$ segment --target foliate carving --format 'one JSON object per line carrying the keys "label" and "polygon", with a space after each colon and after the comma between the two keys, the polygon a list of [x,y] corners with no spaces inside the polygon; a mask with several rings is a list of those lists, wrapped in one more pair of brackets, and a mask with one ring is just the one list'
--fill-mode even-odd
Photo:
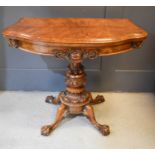
{"label": "foliate carving", "polygon": [[94,59],[98,56],[99,50],[100,49],[86,48],[63,48],[65,49],[61,48],[63,49],[53,49],[52,51],[55,56],[56,57],[62,59],[66,59],[71,60],[78,63],[79,62],[83,59],[87,59],[86,58],[90,59]]}
{"label": "foliate carving", "polygon": [[53,52],[56,58],[63,59],[66,57],[66,52],[64,50],[54,49]]}
{"label": "foliate carving", "polygon": [[68,73],[73,74],[82,74],[84,71],[84,66],[80,63],[71,63],[68,67],[69,71],[68,69]]}
{"label": "foliate carving", "polygon": [[14,48],[18,48],[19,47],[19,43],[18,40],[14,39],[8,39],[8,43],[10,47]]}
{"label": "foliate carving", "polygon": [[[69,106],[81,107],[82,106],[90,103],[91,99],[89,93],[90,92],[85,91],[82,93],[76,93],[78,94],[72,93],[66,91],[62,93],[61,96],[61,101],[65,104]],[[70,112],[72,113],[71,110]]]}
{"label": "foliate carving", "polygon": [[67,86],[76,88],[79,87],[80,87],[80,88],[85,86],[86,82],[86,75],[84,74],[73,76],[73,74],[68,74],[65,79],[65,82]]}
{"label": "foliate carving", "polygon": [[83,58],[84,52],[80,51],[82,50],[76,49],[75,51],[73,50],[74,51],[69,51],[68,56],[71,61],[76,63],[80,63]]}

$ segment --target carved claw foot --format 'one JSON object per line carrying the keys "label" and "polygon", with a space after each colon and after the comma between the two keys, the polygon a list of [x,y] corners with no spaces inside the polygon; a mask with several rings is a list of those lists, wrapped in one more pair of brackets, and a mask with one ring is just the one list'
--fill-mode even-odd
{"label": "carved claw foot", "polygon": [[51,133],[53,129],[51,125],[46,125],[42,127],[41,130],[41,135],[46,136],[47,136]]}
{"label": "carved claw foot", "polygon": [[93,126],[94,125],[102,134],[102,135],[106,136],[110,134],[110,130],[109,126],[105,125],[102,125],[96,121],[93,108],[91,105],[86,105],[84,109],[83,114],[89,119]]}
{"label": "carved claw foot", "polygon": [[97,104],[99,104],[105,101],[104,97],[101,95],[97,95],[95,99],[93,99],[92,105]]}
{"label": "carved claw foot", "polygon": [[60,95],[57,96],[59,97],[47,96],[45,100],[46,103],[59,104],[60,102]]}
{"label": "carved claw foot", "polygon": [[52,100],[53,102],[54,98],[53,96],[47,96],[45,100],[46,103],[53,103]]}
{"label": "carved claw foot", "polygon": [[52,124],[46,125],[41,128],[41,135],[46,136],[48,136],[59,124],[62,120],[65,115],[65,113],[66,115],[68,111],[66,105],[62,104],[61,104],[57,111],[56,117],[54,122]]}
{"label": "carved claw foot", "polygon": [[100,126],[99,126],[98,130],[99,128],[99,130],[102,134],[102,135],[106,136],[110,134],[110,129],[108,125],[102,125]]}

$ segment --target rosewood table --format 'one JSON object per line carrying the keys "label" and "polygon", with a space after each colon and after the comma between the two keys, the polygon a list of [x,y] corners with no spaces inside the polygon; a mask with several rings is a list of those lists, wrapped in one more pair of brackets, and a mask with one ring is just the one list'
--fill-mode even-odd
{"label": "rosewood table", "polygon": [[70,62],[65,76],[66,90],[60,92],[56,98],[52,96],[47,96],[46,102],[56,104],[60,104],[57,113],[54,123],[49,124],[42,127],[41,132],[42,135],[47,136],[55,129],[60,122],[66,115],[71,114],[77,115],[81,114],[87,117],[94,126],[104,135],[108,135],[110,132],[109,126],[105,125],[102,125],[96,121],[92,105],[104,102],[104,96],[98,96],[94,99],[90,92],[85,89],[86,79],[86,75],[82,61],[85,59],[94,59],[99,56],[104,56],[127,52],[133,49],[140,47],[143,41],[147,36],[147,33],[141,28],[137,26],[131,21],[127,19],[111,19],[77,18],[22,18],[14,24],[5,29],[3,32],[4,37],[6,38],[10,47],[17,48],[31,53],[49,56],[54,56],[61,59],[65,59]]}

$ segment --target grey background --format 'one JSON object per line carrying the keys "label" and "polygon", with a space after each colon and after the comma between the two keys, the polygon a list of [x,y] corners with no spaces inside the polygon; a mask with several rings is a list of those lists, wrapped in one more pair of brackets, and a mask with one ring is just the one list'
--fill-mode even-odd
{"label": "grey background", "polygon": [[[92,91],[155,91],[155,7],[110,7],[106,6],[106,7],[101,6],[97,7],[49,7],[51,6],[45,7],[18,7],[12,6],[10,7],[0,7],[0,28],[1,30],[5,27],[15,22],[20,18],[24,16],[37,17],[81,17],[104,18],[127,18],[132,19],[135,23],[139,25],[143,28],[149,33],[149,37],[144,43],[142,48],[128,53],[111,56],[104,57],[91,61],[86,61],[84,62],[86,69],[88,82],[86,87]],[[27,53],[23,52],[18,49],[14,49],[9,47],[4,39],[1,34],[0,39],[0,90],[42,90],[59,91],[65,88],[64,79],[63,75],[67,65],[67,62],[58,60],[52,57],[40,56]]]}

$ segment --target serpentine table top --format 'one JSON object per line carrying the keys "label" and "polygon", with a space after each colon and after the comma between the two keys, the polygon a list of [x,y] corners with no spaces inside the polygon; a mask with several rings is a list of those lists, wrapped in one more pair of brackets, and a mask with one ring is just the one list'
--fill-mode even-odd
{"label": "serpentine table top", "polygon": [[82,48],[82,51],[87,52],[95,51],[100,56],[116,54],[121,53],[140,47],[143,40],[147,37],[147,33],[142,29],[138,26],[137,26],[131,21],[127,19],[112,19],[90,18],[33,18],[25,17],[27,18],[22,18],[14,24],[10,26],[3,31],[3,35],[7,38],[10,46],[12,47],[19,48],[26,51],[36,54],[47,55],[55,55],[59,51],[63,52],[67,52],[69,48]]}

